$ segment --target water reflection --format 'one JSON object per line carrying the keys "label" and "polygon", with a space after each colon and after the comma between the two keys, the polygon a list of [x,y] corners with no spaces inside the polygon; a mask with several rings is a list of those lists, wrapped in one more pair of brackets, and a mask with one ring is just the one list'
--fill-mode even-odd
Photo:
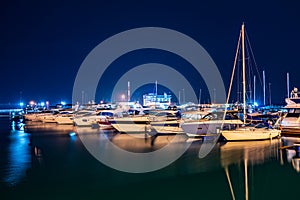
{"label": "water reflection", "polygon": [[292,166],[295,171],[300,172],[300,152],[299,147],[295,147],[294,145],[300,143],[300,138],[292,137],[282,137],[281,140],[282,140],[282,144],[280,152],[280,161],[281,165],[284,165],[285,162],[290,163]]}
{"label": "water reflection", "polygon": [[26,124],[24,127],[24,131],[31,134],[32,135],[37,136],[56,135],[67,135],[71,132],[74,131],[74,126],[72,125],[61,125],[54,123],[50,123],[36,122],[28,121],[30,122],[26,122]]}
{"label": "water reflection", "polygon": [[[271,160],[277,160],[278,156],[278,148],[280,144],[280,139],[273,139],[275,140],[259,141],[237,142],[229,142],[225,144],[220,147],[220,158],[222,167],[224,168],[229,187],[231,193],[232,199],[236,199],[236,197],[241,200],[244,193],[244,199],[249,200],[249,190],[252,190],[249,187],[249,180],[253,180],[253,176],[254,170],[252,172],[250,179],[249,178],[248,168],[257,165],[262,164]],[[232,167],[232,173],[239,172],[244,179],[241,184],[241,180],[235,181],[238,182],[239,187],[235,187],[233,186],[231,177],[229,171]],[[250,183],[250,187],[254,187],[254,183]],[[244,191],[240,186],[244,184]]]}
{"label": "water reflection", "polygon": [[29,145],[29,138],[28,134],[24,133],[24,131],[16,130],[12,130],[11,133],[8,138],[7,157],[7,161],[5,166],[4,167],[4,172],[3,181],[9,185],[13,186],[17,184],[23,180],[26,175],[27,170],[30,168],[31,164],[31,154]]}
{"label": "water reflection", "polygon": [[[143,193],[152,192],[148,199],[153,199],[153,189],[160,192],[171,191],[164,199],[182,199],[191,193],[202,199],[264,199],[275,199],[294,196],[290,190],[294,190],[299,180],[299,166],[296,151],[289,149],[277,150],[283,146],[288,146],[300,141],[300,139],[283,138],[269,141],[217,143],[212,150],[206,157],[199,159],[198,152],[204,142],[200,139],[194,139],[188,138],[184,135],[167,135],[155,137],[150,137],[144,134],[136,135],[121,134],[113,131],[103,131],[86,127],[78,129],[66,126],[58,126],[54,124],[47,124],[27,123],[26,128],[28,134],[16,129],[8,133],[2,149],[5,149],[4,157],[0,157],[1,164],[0,178],[10,185],[21,185],[21,187],[13,187],[13,192],[17,191],[19,198],[30,198],[34,196],[38,199],[46,196],[53,199],[59,195],[52,191],[59,191],[65,196],[71,196],[76,199],[77,195],[74,191],[80,188],[80,192],[94,196],[100,199],[115,193],[115,189],[121,190],[117,199],[128,197],[132,197],[132,190],[139,191]],[[157,151],[172,142],[169,154],[175,153],[180,148],[190,145],[186,152],[177,160],[165,168],[149,173],[133,174],[116,171],[104,165],[89,154],[82,143],[82,138],[93,141],[94,148],[110,151],[109,142],[122,150],[140,154]],[[112,153],[108,159],[120,160],[125,163],[131,160],[126,160],[119,154]],[[276,187],[284,188],[283,191],[272,192]],[[279,186],[278,182],[290,183]],[[78,133],[83,134],[83,138]]]}

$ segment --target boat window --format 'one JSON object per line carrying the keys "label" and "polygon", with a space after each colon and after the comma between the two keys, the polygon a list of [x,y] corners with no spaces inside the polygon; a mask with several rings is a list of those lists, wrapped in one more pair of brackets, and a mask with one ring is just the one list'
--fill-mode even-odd
{"label": "boat window", "polygon": [[113,113],[109,112],[101,112],[100,115],[102,116],[106,116],[113,117]]}
{"label": "boat window", "polygon": [[204,116],[203,119],[210,120],[212,120],[214,118],[212,114],[211,113],[209,114]]}
{"label": "boat window", "polygon": [[286,117],[299,117],[300,115],[300,113],[287,113]]}
{"label": "boat window", "polygon": [[296,113],[300,113],[300,109],[296,109],[295,112]]}
{"label": "boat window", "polygon": [[290,113],[294,113],[294,109],[289,109],[288,113],[289,112]]}

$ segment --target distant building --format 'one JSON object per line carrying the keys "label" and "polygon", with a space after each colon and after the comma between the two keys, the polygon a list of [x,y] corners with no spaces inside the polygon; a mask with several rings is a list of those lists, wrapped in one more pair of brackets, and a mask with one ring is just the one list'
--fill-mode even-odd
{"label": "distant building", "polygon": [[165,109],[167,109],[171,104],[171,95],[167,95],[165,92],[163,95],[158,95],[154,93],[150,93],[143,95],[143,106],[152,107],[159,107]]}

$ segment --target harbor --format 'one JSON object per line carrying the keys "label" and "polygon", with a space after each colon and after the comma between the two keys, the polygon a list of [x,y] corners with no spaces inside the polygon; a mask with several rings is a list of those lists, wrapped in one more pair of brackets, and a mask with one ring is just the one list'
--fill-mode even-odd
{"label": "harbor", "polygon": [[79,1],[3,1],[1,5],[0,66],[0,200],[82,200],[108,199],[113,200],[181,200],[186,199],[223,200],[290,200],[299,199],[300,163],[300,69],[297,61],[300,43],[299,3],[292,1],[168,1]]}
{"label": "harbor", "polygon": [[[199,138],[190,138],[183,134],[174,141],[174,135],[160,135],[153,141],[149,138],[131,136],[126,134],[89,128],[85,128],[85,138],[100,141],[102,145],[110,150],[107,146],[108,141],[127,151],[138,153],[145,153],[155,151],[164,147],[172,141],[173,145],[169,150],[170,154],[182,145],[190,144],[187,151],[178,159],[168,166],[154,172],[133,174],[117,171],[103,164],[96,159],[86,150],[79,136],[70,134],[77,131],[72,127],[66,127],[62,125],[50,124],[46,126],[41,125],[42,122],[32,122],[26,131],[21,127],[11,128],[11,121],[1,118],[1,131],[7,134],[1,134],[1,149],[5,156],[1,156],[1,196],[12,198],[38,199],[42,197],[47,199],[60,198],[87,198],[91,199],[108,198],[132,198],[132,194],[141,196],[145,199],[153,199],[153,195],[157,195],[161,198],[181,199],[187,195],[192,196],[198,196],[201,192],[201,198],[224,199],[243,199],[246,193],[249,198],[259,199],[270,198],[276,199],[289,198],[296,198],[300,173],[299,162],[299,151],[293,145],[300,142],[300,138],[290,137],[283,137],[271,140],[240,142],[218,142],[207,156],[199,159],[199,151],[204,141]],[[276,186],[277,192],[273,191]]]}

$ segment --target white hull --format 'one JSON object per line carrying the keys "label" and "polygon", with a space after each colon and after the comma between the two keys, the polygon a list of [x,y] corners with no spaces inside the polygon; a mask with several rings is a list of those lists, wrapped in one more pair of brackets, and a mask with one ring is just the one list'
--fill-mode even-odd
{"label": "white hull", "polygon": [[151,122],[151,126],[154,130],[155,132],[163,134],[173,134],[184,133],[184,132],[180,126],[178,121],[177,120],[175,121],[169,121],[155,122]]}
{"label": "white hull", "polygon": [[241,141],[260,140],[267,140],[280,136],[281,131],[276,129],[255,128],[239,128],[241,129],[231,130],[223,130],[222,133],[223,137],[228,141]]}
{"label": "white hull", "polygon": [[32,121],[34,121],[36,118],[36,114],[25,114],[24,116],[25,120]]}
{"label": "white hull", "polygon": [[55,120],[58,124],[63,125],[72,125],[74,124],[74,120],[73,119],[75,118],[71,117],[58,116]]}
{"label": "white hull", "polygon": [[44,123],[56,123],[55,119],[56,119],[57,116],[53,115],[43,115],[45,116],[40,116],[39,119]]}
{"label": "white hull", "polygon": [[[205,135],[208,133],[216,133],[218,128],[220,130],[223,120],[212,120],[210,121],[200,121],[184,122],[180,125],[183,130],[187,135],[192,137],[201,135]],[[232,127],[237,124],[241,124],[241,121],[239,120],[225,120],[224,122],[224,126],[231,127]]]}
{"label": "white hull", "polygon": [[88,117],[80,117],[74,118],[74,123],[76,126],[89,127],[94,126],[92,125],[97,125],[98,123],[96,116],[90,116]]}
{"label": "white hull", "polygon": [[55,119],[43,119],[42,122],[45,123],[56,123]]}
{"label": "white hull", "polygon": [[151,127],[150,125],[142,124],[112,124],[112,125],[118,132],[125,133],[141,133],[150,132],[148,131],[152,128]]}
{"label": "white hull", "polygon": [[119,132],[130,133],[142,133],[149,132],[151,129],[150,123],[148,118],[146,117],[125,117],[123,118],[118,118],[110,120],[109,121],[114,128]]}
{"label": "white hull", "polygon": [[284,128],[291,129],[300,129],[300,118],[288,117],[287,117],[283,119],[281,123],[281,124],[282,129],[286,129]]}

